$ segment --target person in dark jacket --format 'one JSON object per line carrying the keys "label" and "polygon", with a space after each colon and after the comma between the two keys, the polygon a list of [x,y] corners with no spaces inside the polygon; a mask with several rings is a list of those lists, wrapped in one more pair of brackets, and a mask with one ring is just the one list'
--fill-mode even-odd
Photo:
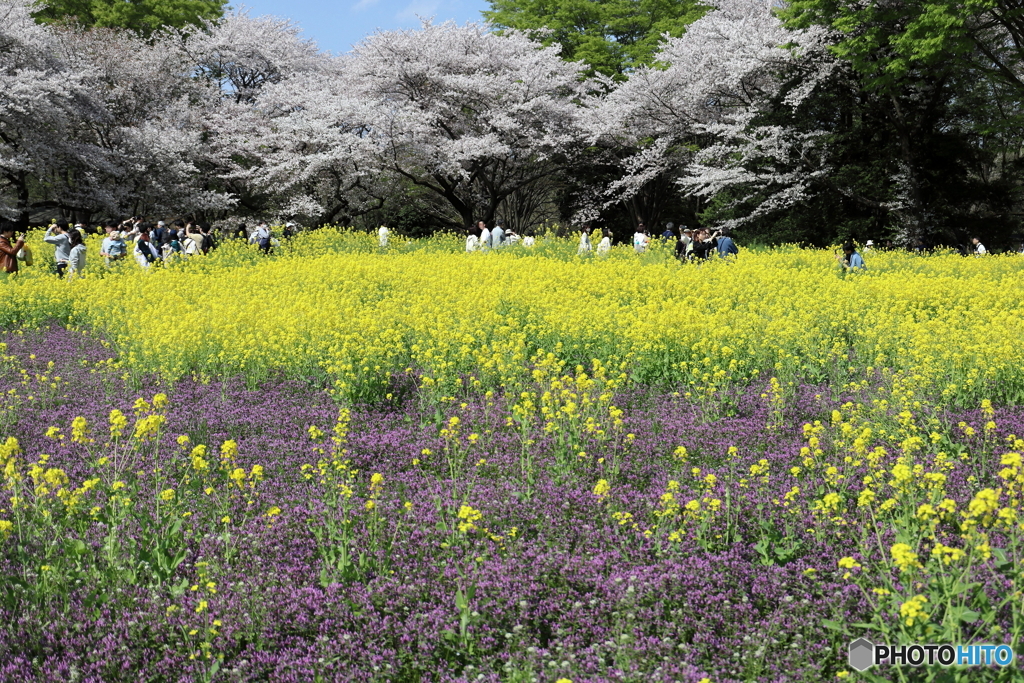
{"label": "person in dark jacket", "polygon": [[708,259],[717,248],[717,238],[711,237],[707,229],[700,229],[697,234],[694,240],[692,253],[694,259],[699,261]]}

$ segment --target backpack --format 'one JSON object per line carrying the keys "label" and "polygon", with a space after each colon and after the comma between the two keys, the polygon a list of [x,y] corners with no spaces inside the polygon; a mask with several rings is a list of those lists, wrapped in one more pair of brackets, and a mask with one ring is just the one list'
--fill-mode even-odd
{"label": "backpack", "polygon": [[213,238],[211,234],[203,234],[201,241],[200,248],[204,254],[205,254],[212,250],[214,246]]}

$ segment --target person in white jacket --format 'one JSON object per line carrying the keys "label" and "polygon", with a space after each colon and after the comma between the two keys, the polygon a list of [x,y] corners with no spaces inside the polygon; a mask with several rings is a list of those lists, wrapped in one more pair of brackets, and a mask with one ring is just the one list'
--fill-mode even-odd
{"label": "person in white jacket", "polygon": [[607,254],[610,250],[612,241],[611,236],[611,232],[608,228],[603,231],[603,236],[597,247],[597,253],[600,255]]}
{"label": "person in white jacket", "polygon": [[592,247],[591,248],[590,235],[591,229],[590,225],[586,225],[581,229],[580,240],[577,255],[582,255],[590,252]]}
{"label": "person in white jacket", "polygon": [[388,245],[389,229],[386,225],[381,225],[378,230],[379,246],[382,248],[386,248]]}
{"label": "person in white jacket", "polygon": [[83,278],[86,265],[86,248],[81,233],[77,230],[73,230],[68,231],[70,249],[68,263],[68,279]]}

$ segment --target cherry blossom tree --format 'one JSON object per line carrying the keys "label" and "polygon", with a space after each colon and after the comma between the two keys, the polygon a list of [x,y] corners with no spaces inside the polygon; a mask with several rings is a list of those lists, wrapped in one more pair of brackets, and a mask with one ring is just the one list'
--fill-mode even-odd
{"label": "cherry blossom tree", "polygon": [[358,45],[344,67],[357,95],[370,106],[369,134],[379,146],[380,164],[409,182],[444,199],[453,217],[466,226],[478,219],[491,221],[505,198],[551,174],[583,138],[578,124],[579,100],[589,87],[578,66],[559,59],[557,46],[545,48],[515,31],[499,36],[481,24],[426,23],[419,29],[376,33]]}
{"label": "cherry blossom tree", "polygon": [[666,173],[674,177],[679,190],[708,200],[732,190],[735,205],[756,200],[754,209],[728,222],[733,225],[781,209],[801,200],[815,180],[828,172],[818,148],[824,131],[799,131],[765,122],[763,114],[779,106],[796,109],[833,70],[835,62],[825,53],[826,37],[822,30],[790,31],[776,17],[774,4],[760,0],[720,0],[709,13],[691,25],[682,37],[670,39],[658,58],[662,66],[641,69],[588,110],[588,126],[594,143],[613,150],[634,149],[621,159],[622,177],[595,191],[589,209],[593,213],[639,193]]}

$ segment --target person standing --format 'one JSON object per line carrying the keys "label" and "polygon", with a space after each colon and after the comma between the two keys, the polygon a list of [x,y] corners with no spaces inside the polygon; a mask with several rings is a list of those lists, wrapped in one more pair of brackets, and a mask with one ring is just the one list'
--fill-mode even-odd
{"label": "person standing", "polygon": [[17,255],[19,251],[24,247],[25,239],[24,234],[12,244],[11,240],[15,237],[16,229],[14,223],[5,221],[0,226],[0,279],[6,279],[17,275],[19,269]]}
{"label": "person standing", "polygon": [[80,232],[76,230],[69,231],[69,241],[71,248],[69,254],[69,260],[68,279],[71,280],[84,277],[86,265],[86,248],[83,237]]}
{"label": "person standing", "polygon": [[717,243],[716,238],[710,235],[708,230],[703,228],[698,230],[692,246],[692,255],[695,261],[702,261],[710,258],[712,252],[716,251]]}
{"label": "person standing", "polygon": [[101,244],[101,255],[105,260],[105,265],[109,268],[112,264],[121,260],[126,256],[127,248],[125,243],[112,221],[108,221],[103,225],[106,235]]}
{"label": "person standing", "polygon": [[522,242],[523,246],[527,248],[532,248],[535,244],[535,234],[533,228],[527,230]]}
{"label": "person standing", "polygon": [[503,245],[505,241],[505,232],[500,221],[496,221],[493,229],[491,232],[491,249],[497,249]]}
{"label": "person standing", "polygon": [[385,225],[381,225],[378,230],[378,234],[379,244],[380,248],[387,248],[388,244],[389,232],[389,228]]}
{"label": "person standing", "polygon": [[201,237],[200,246],[204,255],[209,254],[216,246],[216,242],[211,227],[208,223],[203,223],[199,225],[199,230]]}
{"label": "person standing", "polygon": [[688,228],[683,227],[680,232],[675,248],[675,257],[681,261],[689,259],[692,253],[692,243],[693,245],[692,231]]}
{"label": "person standing", "polygon": [[725,258],[738,255],[738,248],[726,229],[723,228],[717,232],[717,247],[718,253],[721,258]]}
{"label": "person standing", "polygon": [[466,242],[466,252],[470,253],[478,250],[479,246],[479,242],[478,227],[472,225],[468,230]]}
{"label": "person standing", "polygon": [[639,223],[633,237],[633,243],[634,249],[637,254],[643,254],[646,248],[645,237],[645,227],[643,223]]}
{"label": "person standing", "polygon": [[183,254],[187,257],[199,255],[202,255],[202,240],[201,235],[193,232],[188,234],[185,238],[183,245]]}
{"label": "person standing", "polygon": [[980,241],[978,237],[972,237],[972,243],[974,250],[974,254],[977,256],[982,256],[987,254],[987,250],[983,244]]}
{"label": "person standing", "polygon": [[591,230],[589,223],[581,228],[580,240],[578,248],[578,255],[583,255],[589,253],[591,250],[590,234]]}
{"label": "person standing", "polygon": [[271,243],[271,232],[266,221],[261,220],[250,238],[251,242],[255,243],[264,254],[269,254]]}
{"label": "person standing", "polygon": [[137,262],[143,269],[147,269],[161,257],[161,256],[151,241],[148,226],[141,226],[139,229],[139,234],[135,244],[135,258]]}
{"label": "person standing", "polygon": [[68,224],[62,221],[50,225],[47,229],[44,236],[44,242],[55,245],[55,270],[58,277],[62,279],[65,275],[68,267],[70,255],[70,239],[68,235]]}
{"label": "person standing", "polygon": [[596,251],[598,255],[604,255],[609,253],[612,242],[612,234],[610,229],[603,229],[603,236],[598,245]]}
{"label": "person standing", "polygon": [[487,250],[490,246],[491,235],[490,231],[487,227],[485,222],[481,220],[477,225],[479,231],[479,235],[478,239],[481,250]]}
{"label": "person standing", "polygon": [[666,241],[670,240],[675,237],[674,226],[674,222],[667,222],[666,227],[661,236],[662,239]]}

